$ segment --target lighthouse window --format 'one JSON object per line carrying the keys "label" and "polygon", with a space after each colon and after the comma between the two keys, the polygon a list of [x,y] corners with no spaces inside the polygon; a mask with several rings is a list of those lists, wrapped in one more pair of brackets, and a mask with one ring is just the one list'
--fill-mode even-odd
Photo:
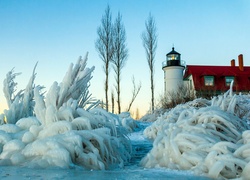
{"label": "lighthouse window", "polygon": [[205,87],[206,86],[214,86],[214,76],[204,76]]}
{"label": "lighthouse window", "polygon": [[230,86],[231,82],[235,79],[234,78],[233,76],[227,76],[229,77],[225,77],[225,80],[226,86]]}

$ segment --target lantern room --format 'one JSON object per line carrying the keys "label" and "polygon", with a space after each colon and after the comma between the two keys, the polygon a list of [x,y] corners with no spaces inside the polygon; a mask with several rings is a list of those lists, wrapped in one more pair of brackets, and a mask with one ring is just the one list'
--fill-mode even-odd
{"label": "lantern room", "polygon": [[173,46],[172,50],[173,51],[171,51],[167,54],[166,55],[166,61],[163,62],[162,67],[163,65],[162,69],[163,68],[167,66],[185,66],[185,62],[181,60],[181,54],[175,51]]}
{"label": "lantern room", "polygon": [[181,54],[175,51],[173,46],[171,53],[170,51],[166,56],[167,56],[167,60],[180,60],[180,56]]}

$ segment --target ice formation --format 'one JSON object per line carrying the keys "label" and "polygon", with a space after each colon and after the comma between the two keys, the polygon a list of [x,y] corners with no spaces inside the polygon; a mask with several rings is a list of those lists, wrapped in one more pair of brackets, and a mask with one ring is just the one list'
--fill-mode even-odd
{"label": "ice formation", "polygon": [[249,169],[250,171],[250,126],[248,121],[250,117],[249,112],[250,99],[249,95],[233,95],[231,90],[226,93],[213,98],[211,101],[200,99],[185,104],[179,105],[160,117],[150,126],[144,130],[144,135],[153,140],[153,149],[141,160],[141,165],[147,168],[160,167],[164,167],[172,169],[185,170],[191,170],[200,175],[204,175],[213,178],[232,179],[237,178],[250,179]]}
{"label": "ice formation", "polygon": [[[117,166],[122,167],[130,158],[132,152],[131,143],[127,136],[127,132],[133,132],[136,127],[135,121],[131,118],[129,113],[123,113],[119,115],[111,114],[98,107],[99,101],[91,98],[88,89],[94,68],[86,68],[87,56],[82,60],[81,56],[75,65],[71,64],[61,83],[54,82],[45,94],[43,86],[35,86],[34,81],[36,76],[35,67],[29,82],[25,89],[16,93],[16,83],[14,79],[18,74],[12,70],[8,73],[4,82],[4,92],[9,108],[0,115],[0,165],[18,165],[30,167],[53,167],[70,168],[76,166],[81,166],[87,169],[109,169]],[[165,167],[180,170],[191,170],[199,175],[203,175],[213,178],[232,179],[237,178],[250,179],[250,127],[249,123],[250,117],[250,95],[233,94],[232,88],[223,95],[215,97],[210,101],[203,99],[197,99],[191,102],[180,105],[166,112],[161,116],[150,126],[145,129],[144,135],[148,138],[153,140],[153,149],[140,161],[141,165],[147,168],[158,167]]]}
{"label": "ice formation", "polygon": [[26,89],[15,94],[16,88],[15,77],[20,74],[14,72],[13,70],[8,73],[4,82],[4,92],[10,108],[1,115],[0,136],[0,165],[19,165],[31,167],[40,167],[44,168],[53,166],[67,168],[76,166],[81,166],[87,169],[107,169],[113,166],[122,166],[129,160],[131,152],[131,146],[126,134],[133,129],[134,124],[128,116],[123,117],[109,113],[102,109],[97,107],[99,102],[91,97],[88,89],[94,68],[86,68],[87,56],[83,60],[81,56],[75,65],[71,64],[66,74],[61,83],[54,82],[47,93],[42,92],[44,88],[41,86],[34,86],[35,75],[35,68]]}

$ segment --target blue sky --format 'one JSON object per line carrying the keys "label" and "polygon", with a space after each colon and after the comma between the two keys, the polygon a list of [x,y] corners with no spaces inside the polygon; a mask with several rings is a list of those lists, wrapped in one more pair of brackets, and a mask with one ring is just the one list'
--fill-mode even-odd
{"label": "blue sky", "polygon": [[[174,44],[175,50],[182,54],[182,58],[188,64],[215,65],[230,65],[230,60],[242,53],[244,57],[244,64],[249,66],[250,54],[250,0],[209,0],[205,1],[191,0],[166,0],[162,1],[148,0],[129,0],[123,1],[111,0],[23,0],[0,0],[0,60],[1,64],[0,79],[0,112],[6,105],[2,89],[2,83],[7,72],[15,66],[15,72],[23,72],[17,78],[18,90],[23,89],[28,82],[35,64],[38,60],[36,84],[44,85],[48,89],[54,81],[61,82],[71,62],[75,63],[79,56],[89,52],[88,67],[96,66],[93,76],[90,90],[95,98],[104,99],[104,73],[102,68],[103,64],[95,48],[95,42],[97,38],[96,30],[106,7],[109,3],[114,21],[119,10],[123,17],[123,22],[126,29],[129,54],[127,63],[122,72],[122,111],[126,108],[131,97],[132,85],[131,79],[134,74],[136,82],[141,81],[142,89],[132,108],[139,108],[142,115],[150,106],[150,91],[149,72],[141,39],[141,35],[145,28],[145,22],[150,12],[154,16],[158,31],[158,47],[156,51],[155,68],[155,94],[156,100],[163,92],[164,79],[161,64],[165,59],[165,55],[169,52]],[[110,72],[110,89],[114,89],[114,73]]]}

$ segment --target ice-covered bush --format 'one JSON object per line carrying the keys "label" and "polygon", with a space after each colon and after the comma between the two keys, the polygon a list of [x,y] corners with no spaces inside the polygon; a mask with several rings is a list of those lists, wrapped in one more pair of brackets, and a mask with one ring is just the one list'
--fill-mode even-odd
{"label": "ice-covered bush", "polygon": [[83,108],[87,110],[92,108],[98,105],[99,101],[92,101],[91,95],[88,89],[90,85],[90,81],[92,77],[91,75],[95,67],[90,68],[86,68],[87,58],[87,54],[86,57],[83,59],[80,57],[75,65],[71,64],[66,74],[61,83],[54,82],[47,93],[45,97],[40,94],[40,88],[34,88],[34,96],[35,102],[34,111],[36,115],[43,125],[47,125],[54,122],[62,120],[72,121],[75,118],[79,116],[77,112],[77,108]]}
{"label": "ice-covered bush", "polygon": [[34,82],[36,75],[35,71],[37,64],[36,64],[33,70],[32,76],[31,77],[25,89],[26,90],[21,90],[16,94],[15,94],[17,83],[13,80],[21,73],[14,73],[14,69],[7,73],[6,78],[4,81],[4,87],[3,89],[9,109],[8,110],[4,110],[4,114],[1,119],[1,120],[3,124],[3,117],[7,120],[7,123],[11,123],[13,124],[19,119],[25,117],[32,116],[33,114],[34,103],[33,98],[34,94],[33,91],[34,86]]}
{"label": "ice-covered bush", "polygon": [[61,83],[54,82],[46,94],[40,90],[44,89],[40,86],[34,86],[35,73],[34,70],[30,81],[26,89],[14,95],[16,83],[13,81],[17,74],[13,74],[13,71],[9,72],[5,81],[5,93],[10,109],[0,116],[6,123],[0,126],[0,165],[22,165],[30,167],[42,167],[44,168],[54,166],[65,168],[73,167],[79,165],[87,169],[108,169],[115,166],[122,167],[129,160],[131,152],[131,145],[126,135],[135,126],[129,116],[123,117],[109,113],[102,109],[96,107],[99,101],[92,98],[88,89],[94,68],[86,68],[87,56],[83,59],[80,57],[75,65],[71,64],[66,74]]}
{"label": "ice-covered bush", "polygon": [[250,140],[248,119],[249,107],[249,96],[245,95],[234,95],[229,91],[223,95],[216,97],[209,103],[205,103],[204,107],[198,107],[194,105],[198,102],[191,102],[178,106],[167,112],[157,119],[152,125],[145,129],[144,135],[153,140],[153,149],[141,160],[141,165],[148,168],[157,167],[166,167],[172,169],[187,170],[191,170],[198,174],[205,175],[214,178],[224,178],[231,179],[241,177],[246,179],[250,179],[250,175],[247,173],[250,169],[250,152],[249,154]]}

